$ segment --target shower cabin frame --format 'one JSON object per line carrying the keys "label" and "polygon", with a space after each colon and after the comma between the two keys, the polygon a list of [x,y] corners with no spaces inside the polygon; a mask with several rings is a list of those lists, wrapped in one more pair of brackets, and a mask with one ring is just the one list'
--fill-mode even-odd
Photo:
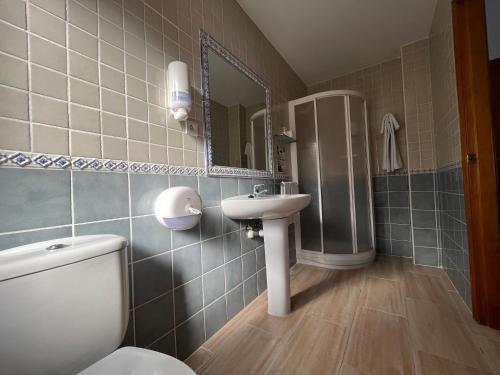
{"label": "shower cabin frame", "polygon": [[[319,216],[321,237],[321,252],[308,250],[302,248],[300,217],[300,213],[296,214],[291,220],[294,224],[297,262],[321,267],[337,269],[346,269],[362,267],[372,262],[375,256],[375,233],[371,168],[369,134],[366,99],[362,93],[351,90],[332,90],[318,93],[294,100],[288,103],[290,129],[296,134],[295,107],[308,102],[314,102],[314,116],[316,156],[316,163],[318,183]],[[339,254],[325,253],[323,226],[323,209],[321,179],[321,159],[318,137],[318,119],[317,100],[334,96],[344,96],[344,113],[346,125],[346,137],[348,157],[348,173],[352,238],[353,254]],[[356,208],[352,151],[352,140],[350,106],[349,96],[359,97],[363,102],[365,139],[366,163],[368,193],[370,230],[370,250],[358,253],[356,226]],[[293,181],[298,182],[297,143],[291,143],[291,157],[292,177]]]}

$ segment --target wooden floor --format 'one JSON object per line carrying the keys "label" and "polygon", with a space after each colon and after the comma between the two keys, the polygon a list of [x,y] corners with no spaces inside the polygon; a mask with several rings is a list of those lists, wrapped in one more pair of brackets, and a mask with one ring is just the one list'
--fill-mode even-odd
{"label": "wooden floor", "polygon": [[185,362],[198,374],[301,374],[383,375],[398,374],[464,374],[500,374],[500,332],[479,325],[475,323],[444,272],[439,269],[415,266],[397,258],[381,258],[365,270],[335,271],[296,264],[292,271],[292,312],[286,319],[267,315],[266,293],[260,296],[211,338]]}

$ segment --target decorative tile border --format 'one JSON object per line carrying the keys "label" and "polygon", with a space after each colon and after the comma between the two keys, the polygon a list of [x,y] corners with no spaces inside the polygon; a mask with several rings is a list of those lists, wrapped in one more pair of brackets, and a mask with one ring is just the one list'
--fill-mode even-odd
{"label": "decorative tile border", "polygon": [[459,161],[452,162],[437,168],[436,169],[438,172],[450,170],[457,168],[462,168],[462,162],[461,160],[457,160]]}
{"label": "decorative tile border", "polygon": [[292,177],[284,174],[282,173],[277,173],[274,178],[279,180],[286,181],[292,181]]}
{"label": "decorative tile border", "polygon": [[462,164],[461,160],[439,167],[434,168],[436,169],[418,169],[406,171],[398,171],[389,173],[385,172],[384,172],[377,174],[372,175],[372,177],[395,176],[406,175],[410,174],[413,175],[417,174],[436,173],[439,171],[441,171],[453,169],[462,166]]}
{"label": "decorative tile border", "polygon": [[414,170],[410,170],[398,171],[387,173],[389,172],[384,172],[377,174],[373,174],[372,177],[396,176],[405,176],[409,174],[412,175],[416,174],[420,174],[435,173],[437,169],[416,169]]}
{"label": "decorative tile border", "polygon": [[210,167],[210,173],[217,176],[240,177],[254,177],[267,178],[271,178],[274,176],[270,176],[268,171],[242,168],[233,167],[215,166]]}
{"label": "decorative tile border", "polygon": [[[194,176],[206,176],[206,168],[149,163],[135,162],[130,162],[119,160],[73,157],[57,155],[10,151],[4,151],[0,150],[0,166],[5,167],[19,167],[51,169],[61,169],[103,171],[126,172],[149,174],[160,174]],[[251,177],[270,178],[266,171],[250,170],[241,168],[215,167],[219,176],[236,177]],[[291,180],[291,177],[283,174],[277,174],[274,178],[282,180]]]}

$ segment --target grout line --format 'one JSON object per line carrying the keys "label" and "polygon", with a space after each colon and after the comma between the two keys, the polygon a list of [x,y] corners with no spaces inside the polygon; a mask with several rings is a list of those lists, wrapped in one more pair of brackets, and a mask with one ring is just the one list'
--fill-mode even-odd
{"label": "grout line", "polygon": [[[72,0],[75,2],[80,6],[87,10],[91,12],[95,15],[97,15],[97,11],[95,11],[92,9],[88,7],[82,2],[79,0]],[[96,5],[98,11],[99,8],[99,7],[100,6]],[[69,2],[69,0],[68,0],[68,4]]]}
{"label": "grout line", "polygon": [[[68,151],[69,155],[72,155],[72,133],[69,129],[71,128],[71,120],[70,97],[70,83],[69,76],[70,68],[68,47],[69,41],[69,2],[65,0],[65,30],[66,44],[65,48],[66,62],[66,86],[67,90],[66,101],[66,109],[68,117],[68,121],[67,125],[68,129]],[[75,236],[75,229],[76,231],[75,223],[74,182],[74,171],[70,169],[70,183],[71,211],[71,222],[72,236]]]}
{"label": "grout line", "polygon": [[438,176],[437,172],[434,172],[433,175],[434,197],[435,219],[436,241],[436,245],[438,254],[438,267],[443,268],[442,250],[441,231],[441,227],[439,211],[439,207]]}
{"label": "grout line", "polygon": [[[174,271],[173,256],[172,256],[170,264],[171,277],[172,293],[173,293],[172,300],[173,323],[174,325],[173,329],[174,341],[174,352],[176,359],[178,356],[177,340],[176,319],[176,314],[175,295],[175,291],[173,291],[174,281]],[[170,236],[169,240],[170,244],[170,248],[173,248],[173,234],[171,230],[170,232]],[[169,175],[168,180],[168,185],[170,189],[171,185],[171,179]],[[202,246],[200,243],[200,248],[202,248]],[[203,266],[202,268],[202,275],[203,273]]]}
{"label": "grout line", "polygon": [[62,228],[66,228],[72,225],[72,223],[68,223],[68,224],[59,225],[46,227],[39,228],[35,228],[23,230],[4,232],[0,233],[0,237],[2,236],[19,234],[36,232],[38,231],[45,230],[49,230]]}
{"label": "grout line", "polygon": [[[69,39],[69,3],[67,0],[65,3],[66,18],[65,22],[66,44],[65,48],[66,60],[66,89],[67,87],[66,102],[65,100],[68,119],[67,127],[68,129],[68,154],[73,155],[72,145],[73,133],[70,129],[72,128],[71,111],[71,102],[70,71],[70,61],[68,49]],[[73,178],[73,171],[71,171],[72,180]],[[73,230],[74,233],[74,227]]]}
{"label": "grout line", "polygon": [[[18,30],[23,32],[27,32],[27,29],[25,29],[13,23],[9,22],[6,20],[2,18],[0,18],[0,24],[4,24],[8,26],[12,27]],[[29,27],[28,18],[28,11],[26,11],[26,22],[27,28]],[[26,7],[28,7],[27,0],[26,2]]]}
{"label": "grout line", "polygon": [[[128,196],[129,212],[130,259],[130,268],[131,272],[130,281],[130,286],[132,289],[130,294],[132,299],[131,304],[133,312],[132,317],[132,336],[134,345],[137,345],[136,329],[135,300],[135,284],[133,260],[134,260],[133,232],[132,217],[132,200],[131,177],[130,171],[127,171]],[[129,136],[128,127],[128,107],[126,97],[124,95],[125,109],[125,120],[126,142],[126,151],[127,161],[130,160],[128,149]],[[101,40],[97,39],[98,55],[99,61],[101,56]],[[122,11],[122,22],[124,22],[124,8],[125,8],[123,0],[121,1]],[[123,63],[124,75],[126,70],[126,65],[125,52],[123,55]],[[125,94],[127,91],[127,83],[124,76],[124,86]],[[101,126],[101,135],[102,133],[102,116],[103,112],[102,109],[100,114]],[[125,32],[123,32],[123,37],[124,49],[125,47]],[[99,11],[100,1],[102,0],[97,0],[97,8]],[[102,94],[100,91],[101,103],[101,110],[102,108]],[[100,66],[98,66],[100,75]],[[100,152],[103,153],[103,148]],[[98,29],[99,27],[99,21],[98,23]]]}
{"label": "grout line", "polygon": [[[404,46],[400,46],[400,54],[402,85],[402,91],[403,103],[405,126],[406,154],[407,156],[407,169],[406,173],[408,184],[409,209],[410,229],[410,237],[412,253],[412,263],[415,264],[415,251],[413,229],[412,200],[411,177],[411,173],[409,172],[410,160],[410,144],[408,136],[408,132],[406,128],[406,124],[408,123],[407,112],[407,107],[405,91],[405,68],[404,70],[405,62],[405,55],[403,51]],[[420,137],[419,132],[417,132],[419,137]],[[418,123],[418,117],[417,119],[417,125]]]}
{"label": "grout line", "polygon": [[[29,137],[30,151],[34,151],[33,123],[32,122],[33,115],[32,112],[32,100],[31,96],[32,88],[32,82],[31,59],[31,42],[28,34],[26,38],[27,40],[27,60],[28,78],[27,76],[28,82],[28,111],[29,133]],[[26,32],[30,31],[30,17],[29,4],[27,0],[25,5],[26,17]]]}
{"label": "grout line", "polygon": [[[202,292],[202,304],[204,307],[203,309],[205,309],[205,298],[204,277],[203,271],[202,256],[202,248],[200,243],[200,252],[201,270],[202,274],[201,276],[201,280],[202,286],[201,284]],[[207,337],[207,332],[206,317],[205,310],[203,313],[204,337],[204,341],[206,341]],[[202,239],[201,222],[202,218],[200,218],[200,221],[198,226],[199,232],[200,240]],[[197,190],[199,193],[200,189],[200,180],[198,176],[196,179],[197,186]],[[224,281],[225,279],[225,267],[224,269]],[[201,207],[202,211],[203,211],[203,206]],[[225,293],[225,288],[224,291]]]}
{"label": "grout line", "polygon": [[5,56],[16,60],[19,62],[23,62],[27,63],[28,61],[27,57],[26,59],[25,59],[21,57],[14,55],[4,51],[0,50],[0,54],[1,56]]}
{"label": "grout line", "polygon": [[[165,338],[170,334],[173,333],[175,334],[175,330],[176,328],[174,323],[174,328],[171,329],[164,334],[159,337],[156,339],[151,343],[145,346],[147,347],[144,348],[148,349],[150,348],[157,343]],[[174,339],[175,341],[175,336]]]}
{"label": "grout line", "polygon": [[[102,127],[102,112],[103,108],[102,91],[102,82],[101,69],[99,63],[101,60],[101,50],[99,41],[101,40],[101,24],[99,18],[100,0],[97,0],[96,3],[98,14],[97,19],[98,17],[97,28],[97,39],[98,43],[97,50],[97,60],[96,65],[97,63],[98,82],[99,102],[99,126],[100,144],[100,148],[101,158],[104,158],[104,141]],[[129,200],[129,209],[130,207],[130,198]],[[130,191],[130,183],[129,185],[129,193]]]}

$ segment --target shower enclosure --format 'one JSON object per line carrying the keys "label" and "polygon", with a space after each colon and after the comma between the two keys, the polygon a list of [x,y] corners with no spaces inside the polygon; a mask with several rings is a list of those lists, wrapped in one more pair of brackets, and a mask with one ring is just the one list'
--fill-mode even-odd
{"label": "shower enclosure", "polygon": [[332,268],[353,268],[360,267],[372,261],[375,255],[372,193],[366,103],[364,96],[360,92],[344,90],[334,90],[315,94],[289,102],[290,126],[295,133],[297,141],[291,148],[293,180],[298,182],[300,193],[312,194],[311,204],[295,218],[297,260],[302,263]]}

